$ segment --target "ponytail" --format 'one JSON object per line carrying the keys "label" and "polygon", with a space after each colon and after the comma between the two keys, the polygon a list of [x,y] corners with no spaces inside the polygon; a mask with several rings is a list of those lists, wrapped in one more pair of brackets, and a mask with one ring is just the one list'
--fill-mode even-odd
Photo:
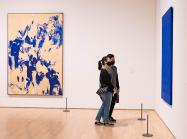
{"label": "ponytail", "polygon": [[102,66],[102,61],[101,59],[98,63],[98,70],[101,70]]}
{"label": "ponytail", "polygon": [[107,62],[107,57],[105,55],[102,59],[102,61],[101,59],[98,63],[98,70],[101,70],[102,69],[102,65],[106,64],[105,63],[106,60]]}

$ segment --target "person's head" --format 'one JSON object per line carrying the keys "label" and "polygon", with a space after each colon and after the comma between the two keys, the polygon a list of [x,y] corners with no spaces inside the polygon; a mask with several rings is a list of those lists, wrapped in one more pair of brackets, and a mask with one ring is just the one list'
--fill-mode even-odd
{"label": "person's head", "polygon": [[98,63],[98,68],[100,71],[103,67],[106,68],[108,67],[107,62],[109,59],[107,56],[104,56]]}
{"label": "person's head", "polygon": [[107,57],[108,57],[107,61],[108,59],[107,63],[108,61],[108,65],[114,65],[115,63],[115,58],[113,54],[108,54]]}

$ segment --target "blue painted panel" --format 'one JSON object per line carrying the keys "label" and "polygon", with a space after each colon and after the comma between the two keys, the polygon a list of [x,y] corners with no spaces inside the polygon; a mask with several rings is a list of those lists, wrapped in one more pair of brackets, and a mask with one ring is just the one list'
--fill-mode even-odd
{"label": "blue painted panel", "polygon": [[170,7],[167,12],[163,15],[162,20],[162,86],[161,90],[162,94],[161,95],[162,99],[170,105],[172,105],[172,74],[173,56],[173,9],[174,8]]}

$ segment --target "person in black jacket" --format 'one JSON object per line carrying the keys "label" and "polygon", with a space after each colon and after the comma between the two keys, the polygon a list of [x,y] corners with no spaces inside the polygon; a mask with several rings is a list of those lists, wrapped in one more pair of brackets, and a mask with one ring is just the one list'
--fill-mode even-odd
{"label": "person in black jacket", "polygon": [[97,125],[101,125],[102,123],[100,121],[102,116],[103,121],[105,126],[111,126],[115,124],[111,123],[110,124],[109,115],[110,107],[113,93],[117,92],[116,91],[113,86],[111,82],[111,79],[109,74],[107,70],[109,67],[107,61],[107,57],[103,57],[101,61],[100,60],[98,64],[98,68],[100,71],[100,87],[102,88],[107,87],[107,91],[101,94],[100,97],[102,101],[102,104],[97,114],[95,124]]}
{"label": "person in black jacket", "polygon": [[107,57],[107,62],[110,67],[111,68],[107,68],[109,69],[107,70],[111,78],[111,81],[113,86],[117,91],[118,92],[114,95],[113,95],[110,108],[109,117],[111,122],[116,122],[116,119],[113,118],[112,115],[114,107],[116,103],[119,103],[119,89],[120,91],[118,76],[117,67],[113,64],[115,64],[115,59],[113,54],[108,54]]}

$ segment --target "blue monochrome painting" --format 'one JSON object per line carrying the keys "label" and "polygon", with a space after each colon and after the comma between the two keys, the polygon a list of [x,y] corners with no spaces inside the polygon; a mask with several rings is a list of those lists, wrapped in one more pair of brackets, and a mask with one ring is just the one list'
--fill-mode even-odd
{"label": "blue monochrome painting", "polygon": [[164,101],[170,105],[172,105],[172,74],[173,56],[173,8],[171,8],[173,7],[169,8],[167,12],[163,15],[162,20],[162,85],[161,92],[162,92],[161,96]]}
{"label": "blue monochrome painting", "polygon": [[57,96],[63,96],[63,59],[62,60],[63,54],[63,14],[59,13],[47,14],[48,13],[40,14],[29,14],[13,13],[8,15],[8,94],[13,95],[37,95],[44,96],[48,95]]}

